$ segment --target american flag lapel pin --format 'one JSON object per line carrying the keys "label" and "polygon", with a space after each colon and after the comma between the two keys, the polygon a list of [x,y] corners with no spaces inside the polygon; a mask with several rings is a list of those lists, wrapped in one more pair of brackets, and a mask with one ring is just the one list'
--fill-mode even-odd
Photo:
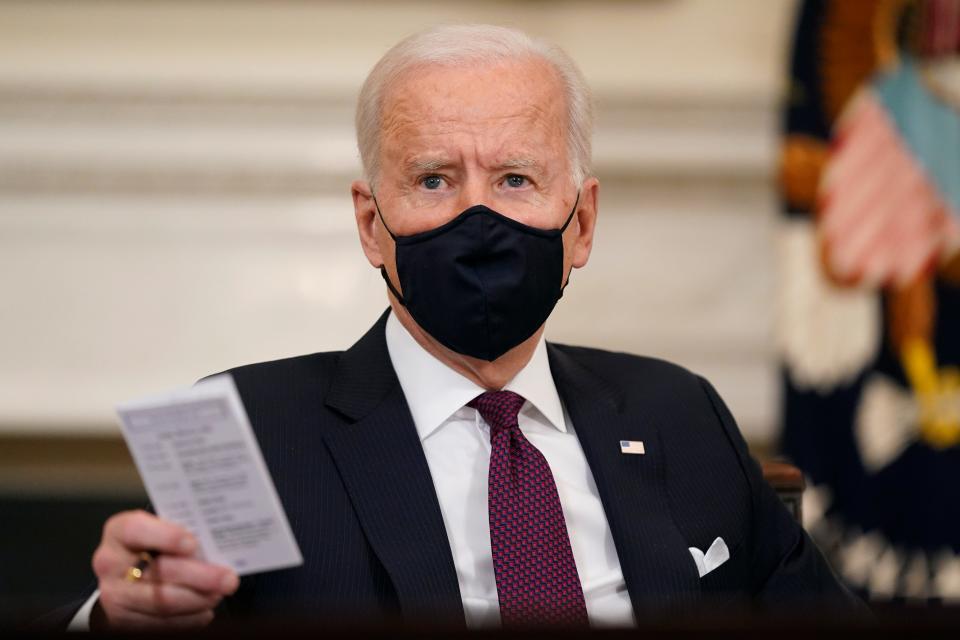
{"label": "american flag lapel pin", "polygon": [[645,454],[644,442],[640,441],[635,441],[621,440],[620,445],[621,453],[626,454],[630,454],[641,455]]}

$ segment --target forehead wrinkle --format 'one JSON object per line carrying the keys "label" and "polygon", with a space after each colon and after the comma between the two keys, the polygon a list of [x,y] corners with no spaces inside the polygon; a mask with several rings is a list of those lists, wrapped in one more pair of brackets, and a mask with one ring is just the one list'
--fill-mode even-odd
{"label": "forehead wrinkle", "polygon": [[562,122],[554,122],[556,113],[552,104],[542,105],[535,100],[507,112],[497,112],[479,111],[471,105],[455,101],[434,100],[428,101],[418,96],[408,96],[401,93],[385,105],[381,127],[383,134],[397,134],[401,130],[412,129],[416,132],[439,134],[452,132],[447,127],[457,130],[467,129],[492,122],[506,122],[515,121],[524,122],[530,126],[549,129]]}
{"label": "forehead wrinkle", "polygon": [[[455,91],[446,91],[444,76],[429,78],[408,75],[392,84],[384,97],[381,114],[381,154],[390,149],[389,153],[401,166],[423,171],[437,170],[444,159],[447,166],[458,163],[458,159],[448,157],[453,148],[443,151],[443,147],[455,146],[454,137],[460,140],[471,139],[479,159],[486,155],[488,167],[521,168],[537,167],[543,172],[549,168],[545,163],[549,158],[540,158],[540,163],[528,162],[544,150],[551,154],[564,151],[566,105],[557,93],[562,91],[556,79],[543,86],[530,87],[529,83],[519,87],[509,81],[499,87],[499,94],[510,99],[491,102],[466,100]],[[535,136],[537,150],[510,149],[507,140],[515,140],[518,134],[527,138]],[[498,146],[500,153],[492,153]]]}
{"label": "forehead wrinkle", "polygon": [[451,125],[457,129],[481,126],[491,123],[508,123],[515,122],[538,128],[551,128],[554,124],[551,110],[535,104],[529,104],[506,113],[477,112],[468,105],[448,104],[437,104],[426,120],[411,120],[405,124],[411,125],[428,124],[432,127],[439,125]]}

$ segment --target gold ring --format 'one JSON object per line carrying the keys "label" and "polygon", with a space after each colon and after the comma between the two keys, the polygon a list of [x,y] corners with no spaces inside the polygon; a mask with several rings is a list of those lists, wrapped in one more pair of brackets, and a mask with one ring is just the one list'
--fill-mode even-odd
{"label": "gold ring", "polygon": [[125,578],[127,581],[132,582],[139,581],[143,576],[143,570],[136,566],[130,566],[126,571]]}
{"label": "gold ring", "polygon": [[141,552],[139,555],[139,559],[138,563],[127,568],[125,575],[125,580],[129,582],[135,582],[142,579],[145,571],[152,561],[154,556],[147,552]]}

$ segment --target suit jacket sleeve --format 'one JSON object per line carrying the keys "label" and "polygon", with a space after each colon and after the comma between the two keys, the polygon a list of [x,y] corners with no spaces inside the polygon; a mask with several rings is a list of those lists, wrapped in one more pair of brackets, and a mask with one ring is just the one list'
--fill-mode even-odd
{"label": "suit jacket sleeve", "polygon": [[46,613],[29,623],[28,630],[48,632],[65,631],[83,606],[95,592],[98,584],[94,580],[87,588],[82,596],[71,602]]}
{"label": "suit jacket sleeve", "polygon": [[727,407],[710,384],[701,377],[700,382],[734,450],[750,488],[751,496],[750,549],[750,587],[755,604],[764,609],[782,609],[788,605],[793,609],[806,605],[822,610],[826,608],[848,613],[852,610],[867,615],[867,607],[839,581],[810,537],[785,507],[775,492],[764,479],[759,465],[749,454],[748,447]]}

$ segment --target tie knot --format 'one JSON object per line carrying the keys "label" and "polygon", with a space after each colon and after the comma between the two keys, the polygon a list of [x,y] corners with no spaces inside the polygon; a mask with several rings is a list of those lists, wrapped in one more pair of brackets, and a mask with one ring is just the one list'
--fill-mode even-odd
{"label": "tie knot", "polygon": [[525,401],[523,397],[511,391],[485,392],[469,402],[468,406],[476,409],[491,428],[491,433],[495,434],[504,429],[509,429],[518,426],[518,415]]}

